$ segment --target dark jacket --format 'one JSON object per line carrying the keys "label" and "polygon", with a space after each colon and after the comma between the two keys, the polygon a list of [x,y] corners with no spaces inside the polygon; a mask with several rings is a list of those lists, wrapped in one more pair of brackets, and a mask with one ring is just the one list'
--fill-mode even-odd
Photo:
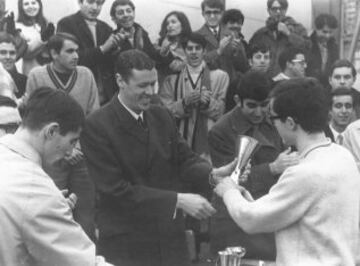
{"label": "dark jacket", "polygon": [[111,53],[105,54],[102,53],[99,47],[107,40],[113,31],[110,26],[101,20],[97,20],[96,30],[97,46],[95,46],[91,32],[80,11],[72,15],[62,18],[57,25],[57,32],[66,32],[72,34],[78,38],[79,42],[79,65],[85,66],[90,68],[98,85],[100,78],[104,90],[105,102],[109,101],[117,90],[117,87],[115,81],[113,68],[113,60]]}
{"label": "dark jacket", "polygon": [[[261,146],[255,153],[251,160],[252,164],[251,172],[248,182],[244,185],[250,192],[255,199],[267,194],[271,187],[277,180],[278,176],[275,176],[270,172],[269,163],[274,161],[283,148],[281,140],[276,130],[270,123],[265,120],[255,127],[244,117],[240,108],[236,106],[233,110],[223,116],[213,127],[209,133],[209,142],[211,158],[214,166],[219,167],[231,161],[237,156],[236,145],[238,135],[248,135],[258,140]],[[274,236],[273,234],[261,234],[249,235],[239,228],[230,217],[222,201],[218,197],[214,196],[213,202],[217,212],[211,219],[211,237],[211,250],[214,254],[228,246],[242,246],[246,248],[246,257],[256,259],[265,259],[274,260],[276,254]]]}
{"label": "dark jacket", "polygon": [[318,79],[325,87],[329,86],[328,82],[330,69],[332,65],[335,61],[339,59],[339,50],[338,46],[335,41],[335,39],[330,39],[327,44],[328,52],[328,57],[324,71],[322,71],[322,61],[320,49],[317,40],[316,32],[315,31],[310,35],[311,44],[311,48],[307,56],[307,61],[306,76],[314,77]]}
{"label": "dark jacket", "polygon": [[195,191],[209,192],[208,178],[211,168],[209,164],[194,154],[179,135],[173,118],[165,108],[154,106],[144,112],[145,119],[148,129],[144,130],[118,100],[115,96],[111,102],[88,117],[81,139],[81,145],[88,163],[89,172],[94,181],[99,198],[97,221],[100,237],[99,250],[104,249],[101,245],[103,238],[105,245],[108,239],[123,239],[127,245],[118,247],[112,254],[107,253],[110,261],[123,261],[125,265],[131,266],[136,265],[179,266],[188,265],[189,260],[185,240],[183,214],[179,210],[174,220],[174,215],[177,198],[177,193],[182,191],[185,183],[190,184]]}
{"label": "dark jacket", "polygon": [[14,81],[18,91],[15,94],[17,98],[18,98],[22,97],[25,92],[27,79],[27,76],[22,74],[17,71],[16,67],[13,68],[9,73]]}

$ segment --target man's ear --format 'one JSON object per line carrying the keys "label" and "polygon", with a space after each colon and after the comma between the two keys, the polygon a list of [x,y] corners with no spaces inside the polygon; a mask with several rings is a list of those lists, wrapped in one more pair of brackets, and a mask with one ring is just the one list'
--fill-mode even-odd
{"label": "man's ear", "polygon": [[50,52],[51,59],[54,60],[58,54],[55,50],[56,49],[50,49],[49,53]]}
{"label": "man's ear", "polygon": [[45,139],[49,140],[51,139],[58,134],[60,134],[60,127],[58,123],[57,122],[53,122],[48,124],[43,128],[43,133],[45,137]]}
{"label": "man's ear", "polygon": [[298,125],[292,117],[287,117],[286,120],[286,125],[288,128],[289,129],[293,131],[295,131],[296,130]]}
{"label": "man's ear", "polygon": [[253,66],[253,61],[251,57],[250,59],[248,59],[249,66],[252,68]]}
{"label": "man's ear", "polygon": [[127,83],[125,81],[119,73],[116,73],[115,76],[116,82],[118,86],[120,89],[123,88],[125,87],[123,86]]}

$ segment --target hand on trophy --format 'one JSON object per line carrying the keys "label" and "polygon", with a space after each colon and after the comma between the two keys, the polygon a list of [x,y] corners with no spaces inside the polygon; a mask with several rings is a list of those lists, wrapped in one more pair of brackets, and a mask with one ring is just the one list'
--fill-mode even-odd
{"label": "hand on trophy", "polygon": [[237,185],[231,177],[227,177],[220,181],[220,183],[216,186],[214,190],[217,195],[222,198],[227,191],[234,189],[238,190],[245,199],[249,201],[254,201],[250,193],[243,187],[239,185]]}

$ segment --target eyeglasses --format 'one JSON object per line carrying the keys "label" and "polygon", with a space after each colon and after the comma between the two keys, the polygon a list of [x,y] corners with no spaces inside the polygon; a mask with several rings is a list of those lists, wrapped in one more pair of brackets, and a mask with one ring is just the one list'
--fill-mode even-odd
{"label": "eyeglasses", "polygon": [[306,61],[305,60],[297,59],[293,59],[292,62],[294,63],[298,63],[303,66],[307,65]]}
{"label": "eyeglasses", "polygon": [[217,16],[221,14],[221,11],[217,10],[212,11],[210,10],[206,11],[203,13],[208,16],[214,15]]}
{"label": "eyeglasses", "polygon": [[285,8],[281,7],[272,7],[269,9],[273,12],[280,12],[285,10]]}

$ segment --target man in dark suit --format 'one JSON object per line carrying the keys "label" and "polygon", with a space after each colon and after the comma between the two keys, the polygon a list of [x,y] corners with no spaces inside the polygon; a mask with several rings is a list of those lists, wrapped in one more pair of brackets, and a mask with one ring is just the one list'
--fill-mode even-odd
{"label": "man in dark suit", "polygon": [[79,41],[79,64],[90,68],[94,75],[98,87],[100,104],[108,102],[117,91],[117,87],[114,79],[112,53],[119,43],[121,38],[119,34],[113,34],[112,29],[109,25],[102,21],[97,19],[105,0],[79,0],[80,10],[76,13],[60,20],[57,27],[57,32],[67,32],[77,37]]}
{"label": "man in dark suit", "polygon": [[[157,74],[153,61],[144,53],[138,50],[128,50],[120,54],[116,61],[116,81],[120,89],[118,94],[106,105],[88,117],[81,139],[81,144],[88,163],[90,175],[94,180],[99,197],[97,223],[99,230],[98,251],[116,265],[139,266],[182,266],[189,265],[189,261],[184,232],[184,214],[200,219],[206,219],[216,211],[205,198],[197,194],[183,193],[185,186],[193,191],[209,194],[208,178],[211,168],[207,162],[194,154],[179,135],[174,119],[165,108],[150,104],[157,78]],[[214,176],[219,176],[222,169],[213,169]],[[233,164],[226,167],[227,172],[231,171]]]}

